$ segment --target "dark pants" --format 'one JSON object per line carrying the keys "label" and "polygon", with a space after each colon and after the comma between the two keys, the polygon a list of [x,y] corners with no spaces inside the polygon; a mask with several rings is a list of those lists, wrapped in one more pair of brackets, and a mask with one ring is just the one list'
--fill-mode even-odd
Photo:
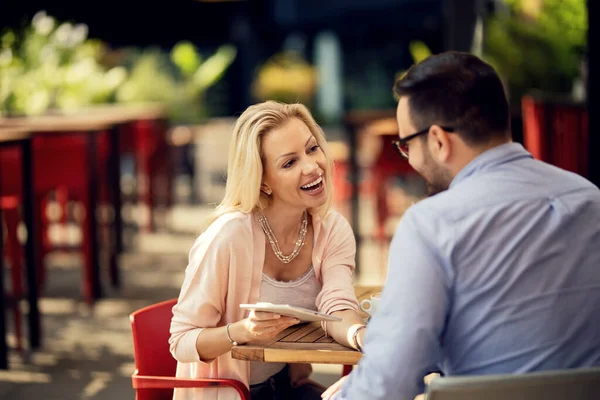
{"label": "dark pants", "polygon": [[295,388],[291,386],[288,366],[262,383],[250,385],[251,400],[321,400],[322,389],[312,384],[305,384]]}

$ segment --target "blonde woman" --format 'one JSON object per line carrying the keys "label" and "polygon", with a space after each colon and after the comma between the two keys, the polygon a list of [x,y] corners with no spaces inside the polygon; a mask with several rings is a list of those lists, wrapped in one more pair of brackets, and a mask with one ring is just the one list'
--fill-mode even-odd
{"label": "blonde woman", "polygon": [[[189,262],[177,304],[173,308],[170,343],[171,352],[178,362],[177,377],[231,378],[240,380],[249,386],[253,399],[319,399],[323,389],[308,379],[311,372],[310,365],[249,362],[232,359],[229,353],[234,342],[241,344],[272,338],[298,321],[293,318],[267,313],[241,310],[239,304],[260,302],[285,303],[315,310],[344,318],[341,322],[323,323],[324,328],[337,342],[360,350],[364,333],[364,324],[358,313],[358,306],[353,287],[353,272],[355,264],[355,240],[350,226],[340,214],[330,210],[332,199],[332,162],[328,154],[324,134],[305,106],[298,104],[284,104],[270,101],[248,107],[235,124],[229,155],[228,174],[225,197],[190,251]],[[209,389],[176,389],[174,399],[234,399],[238,396],[229,388]]]}

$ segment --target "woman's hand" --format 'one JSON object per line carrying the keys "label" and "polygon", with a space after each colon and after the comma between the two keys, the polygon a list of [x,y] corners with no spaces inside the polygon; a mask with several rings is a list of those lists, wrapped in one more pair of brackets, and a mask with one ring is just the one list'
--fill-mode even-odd
{"label": "woman's hand", "polygon": [[[248,343],[271,339],[277,336],[282,331],[300,322],[298,319],[277,314],[252,310],[247,318],[240,321],[235,324],[240,324],[242,332],[241,334],[242,340],[238,343]],[[237,337],[232,338],[237,341]]]}
{"label": "woman's hand", "polygon": [[337,395],[347,378],[347,376],[344,376],[336,382],[329,387],[325,392],[323,392],[321,396],[323,400],[330,400],[334,398]]}

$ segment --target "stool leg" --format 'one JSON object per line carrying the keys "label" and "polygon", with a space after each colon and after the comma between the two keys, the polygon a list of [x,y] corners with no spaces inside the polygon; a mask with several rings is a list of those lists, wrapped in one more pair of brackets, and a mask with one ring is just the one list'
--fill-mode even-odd
{"label": "stool leg", "polygon": [[38,292],[43,293],[46,281],[45,268],[44,260],[47,253],[48,253],[50,246],[48,235],[48,220],[46,210],[48,202],[47,201],[46,195],[38,195],[35,196],[34,205],[34,220],[38,224],[35,232],[27,234],[33,234],[36,249],[40,249],[35,253],[35,267],[37,271],[38,278]]}
{"label": "stool leg", "polygon": [[23,349],[22,334],[22,318],[20,306],[20,301],[24,294],[22,282],[23,267],[22,264],[22,253],[20,244],[18,238],[19,213],[17,208],[4,209],[4,214],[7,230],[7,249],[10,253],[11,265],[11,270],[12,292],[14,298],[13,311],[17,348],[20,353]]}
{"label": "stool leg", "polygon": [[375,195],[376,199],[377,227],[376,236],[378,243],[383,243],[385,240],[385,224],[389,216],[389,212],[387,202],[387,188],[385,179],[376,178],[378,184],[376,187],[376,193]]}
{"label": "stool leg", "polygon": [[351,365],[343,365],[343,367],[342,376],[346,376],[352,372],[353,368],[353,366]]}
{"label": "stool leg", "polygon": [[69,195],[67,186],[60,186],[56,189],[55,196],[56,202],[60,210],[61,215],[60,216],[59,222],[61,226],[63,234],[61,238],[61,245],[66,244],[68,236],[67,232],[68,214],[68,201]]}

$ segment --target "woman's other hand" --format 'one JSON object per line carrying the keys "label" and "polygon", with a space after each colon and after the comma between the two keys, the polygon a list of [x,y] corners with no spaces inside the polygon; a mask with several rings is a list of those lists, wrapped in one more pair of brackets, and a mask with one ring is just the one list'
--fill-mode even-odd
{"label": "woman's other hand", "polygon": [[311,376],[312,372],[312,365],[308,363],[289,363],[289,374],[292,387],[298,387],[310,381],[309,377]]}

